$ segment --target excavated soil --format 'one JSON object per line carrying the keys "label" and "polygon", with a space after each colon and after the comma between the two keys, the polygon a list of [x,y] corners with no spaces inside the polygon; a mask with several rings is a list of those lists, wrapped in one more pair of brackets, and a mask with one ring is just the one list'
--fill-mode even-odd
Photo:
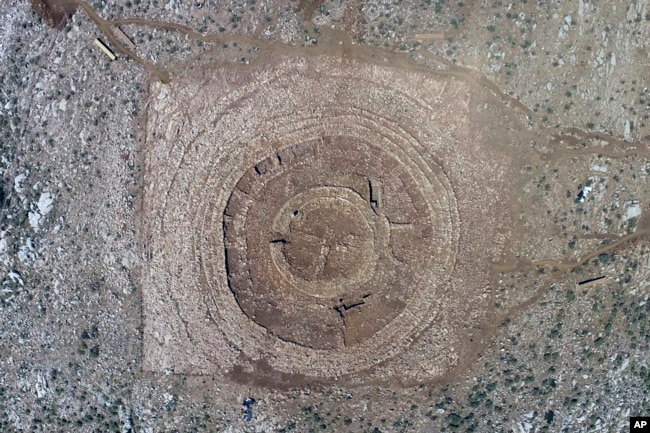
{"label": "excavated soil", "polygon": [[61,29],[64,27],[66,22],[76,11],[78,6],[76,0],[31,0],[32,9],[39,14],[47,24],[54,28]]}
{"label": "excavated soil", "polygon": [[152,84],[145,151],[144,235],[151,251],[150,266],[143,276],[145,337],[143,362],[146,370],[228,375],[236,380],[293,383],[311,380],[327,382],[345,377],[351,384],[388,380],[403,383],[440,379],[461,367],[480,346],[490,312],[490,263],[503,255],[511,208],[507,183],[515,178],[513,159],[518,158],[513,140],[484,126],[500,122],[518,127],[500,99],[462,75],[401,68],[328,56],[282,58],[244,69],[218,68],[202,76],[174,79],[171,84]]}
{"label": "excavated soil", "polygon": [[[403,311],[423,279],[429,280],[437,267],[449,267],[454,249],[451,226],[453,198],[433,174],[417,179],[399,159],[378,147],[367,144],[357,138],[342,136],[325,136],[310,142],[297,144],[283,149],[250,168],[235,186],[224,213],[225,241],[229,285],[239,304],[248,317],[281,339],[315,349],[340,349],[361,344],[384,328]],[[425,197],[435,198],[429,204]],[[410,167],[418,174],[418,167]]]}

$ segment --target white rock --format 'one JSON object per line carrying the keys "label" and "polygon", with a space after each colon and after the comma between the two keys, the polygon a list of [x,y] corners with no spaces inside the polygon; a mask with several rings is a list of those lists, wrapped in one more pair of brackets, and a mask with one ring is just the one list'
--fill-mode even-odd
{"label": "white rock", "polygon": [[130,269],[136,264],[138,259],[136,254],[130,251],[127,252],[123,254],[121,262],[125,268]]}
{"label": "white rock", "polygon": [[65,112],[67,108],[67,101],[66,99],[62,99],[59,103],[58,108],[63,111]]}
{"label": "white rock", "polygon": [[10,271],[8,274],[8,275],[13,282],[17,282],[18,283],[22,286],[24,286],[24,283],[22,279],[18,273],[14,271]]}
{"label": "white rock", "polygon": [[610,63],[613,67],[614,66],[617,64],[616,56],[615,53],[613,53],[611,54]]}
{"label": "white rock", "polygon": [[53,206],[54,197],[51,193],[47,192],[41,194],[37,205],[40,213],[43,216],[47,215],[51,211]]}
{"label": "white rock", "polygon": [[572,19],[570,15],[568,15],[564,17],[564,23],[569,26],[572,24]]}
{"label": "white rock", "polygon": [[642,211],[641,207],[639,202],[632,202],[627,205],[625,220],[628,220],[632,218],[635,218],[641,215]]}
{"label": "white rock", "polygon": [[41,214],[37,211],[30,211],[28,214],[28,218],[30,226],[36,231],[38,231],[41,218]]}
{"label": "white rock", "polygon": [[595,171],[602,172],[606,173],[608,170],[608,166],[605,164],[599,164],[595,163],[591,165],[591,170]]}
{"label": "white rock", "polygon": [[47,382],[42,374],[43,373],[38,373],[37,380],[35,384],[35,390],[37,397],[38,398],[44,398],[47,392],[48,386]]}
{"label": "white rock", "polygon": [[120,405],[118,408],[118,416],[120,421],[122,425],[121,431],[126,432],[131,431],[133,426],[131,425],[130,412],[130,408]]}
{"label": "white rock", "polygon": [[626,358],[623,362],[619,370],[619,373],[624,371],[628,366],[629,364],[629,358]]}
{"label": "white rock", "polygon": [[25,263],[35,259],[34,246],[33,242],[31,238],[27,238],[24,244],[20,248],[18,252],[18,257],[21,262]]}
{"label": "white rock", "polygon": [[627,120],[625,121],[624,130],[624,138],[626,141],[630,141],[631,139],[631,124],[629,120]]}
{"label": "white rock", "polygon": [[519,429],[519,432],[522,433],[529,433],[531,430],[533,426],[530,423],[526,422],[521,422],[517,424]]}
{"label": "white rock", "polygon": [[21,194],[24,189],[24,188],[23,184],[28,175],[24,174],[21,174],[17,175],[14,181],[14,187],[15,191],[19,194]]}

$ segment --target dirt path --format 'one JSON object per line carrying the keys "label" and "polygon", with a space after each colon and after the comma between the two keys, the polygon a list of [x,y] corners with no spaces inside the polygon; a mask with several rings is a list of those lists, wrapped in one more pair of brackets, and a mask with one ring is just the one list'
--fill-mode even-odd
{"label": "dirt path", "polygon": [[[520,271],[528,268],[542,266],[551,266],[560,270],[567,271],[572,271],[586,262],[595,258],[604,253],[617,249],[624,245],[645,237],[650,234],[650,228],[647,227],[650,219],[646,217],[643,223],[643,228],[639,227],[635,233],[624,236],[618,240],[595,250],[577,260],[571,260],[565,261],[554,259],[545,259],[534,261],[527,261],[523,260],[511,263],[501,264],[494,264],[493,271],[497,273],[510,273]],[[615,238],[617,235],[608,236],[604,235],[599,235],[599,237],[608,238]]]}

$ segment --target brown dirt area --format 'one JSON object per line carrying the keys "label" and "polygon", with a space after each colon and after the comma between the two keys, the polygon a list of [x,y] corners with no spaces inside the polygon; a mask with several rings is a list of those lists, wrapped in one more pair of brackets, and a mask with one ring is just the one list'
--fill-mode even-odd
{"label": "brown dirt area", "polygon": [[[492,95],[461,70],[442,74],[415,68],[411,70],[322,56],[287,60],[234,71],[219,68],[216,80],[202,78],[199,88],[190,77],[152,88],[145,158],[145,233],[153,252],[151,268],[144,273],[145,368],[199,373],[244,371],[255,378],[255,359],[264,359],[276,372],[325,381],[346,377],[353,382],[386,381],[402,384],[438,380],[460,369],[485,342],[483,332],[492,326],[490,279],[492,262],[499,262],[513,240],[509,238],[517,196],[506,185],[522,184],[518,166],[536,156],[516,143],[529,135],[499,97]],[[468,125],[490,125],[498,119],[511,124],[512,136],[493,137],[491,129]],[[207,110],[208,99],[199,101],[191,97],[199,90],[221,103]],[[234,350],[217,354],[209,348],[230,346]],[[180,263],[194,263],[197,267],[179,269]],[[191,125],[191,137],[182,132]],[[210,322],[195,320],[208,315]],[[174,255],[165,251],[174,244]]]}
{"label": "brown dirt area", "polygon": [[31,0],[32,9],[37,13],[51,26],[58,29],[62,29],[67,21],[76,11],[78,7],[76,1],[72,0]]}

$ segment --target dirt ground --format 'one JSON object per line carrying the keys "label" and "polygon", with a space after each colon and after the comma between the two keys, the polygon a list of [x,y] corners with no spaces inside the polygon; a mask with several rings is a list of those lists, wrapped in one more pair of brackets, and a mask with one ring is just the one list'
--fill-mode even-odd
{"label": "dirt ground", "polygon": [[[557,4],[553,2],[226,2],[72,2],[25,5],[10,2],[0,7],[6,25],[0,44],[3,197],[0,249],[3,267],[0,391],[2,431],[514,431],[628,431],[628,415],[648,415],[648,326],[650,157],[647,49],[650,13],[647,2]],[[119,58],[112,62],[91,43],[99,36]],[[129,47],[113,30],[119,25],[137,48]]]}
{"label": "dirt ground", "polygon": [[71,0],[32,0],[32,9],[37,13],[51,26],[61,30],[76,11],[78,6],[77,3]]}

